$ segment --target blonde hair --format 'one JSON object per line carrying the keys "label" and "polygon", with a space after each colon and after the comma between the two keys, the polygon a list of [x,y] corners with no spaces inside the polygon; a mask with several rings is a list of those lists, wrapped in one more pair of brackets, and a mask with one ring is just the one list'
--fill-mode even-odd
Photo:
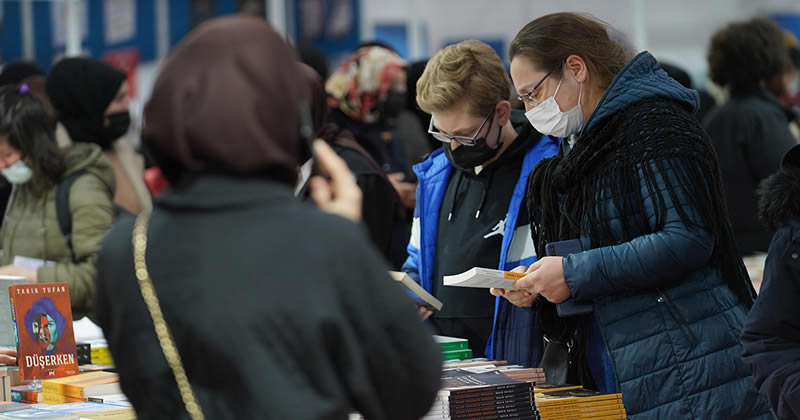
{"label": "blonde hair", "polygon": [[420,108],[427,113],[443,111],[455,106],[466,99],[471,113],[477,116],[485,116],[498,102],[508,100],[510,82],[502,62],[493,49],[480,41],[468,40],[442,49],[428,62],[422,75],[417,83],[417,102]]}

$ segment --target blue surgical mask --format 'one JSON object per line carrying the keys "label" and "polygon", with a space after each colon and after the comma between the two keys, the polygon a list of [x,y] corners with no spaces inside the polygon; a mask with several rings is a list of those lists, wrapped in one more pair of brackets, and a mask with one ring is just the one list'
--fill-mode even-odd
{"label": "blue surgical mask", "polygon": [[4,177],[8,180],[9,183],[17,185],[27,183],[32,177],[33,173],[31,169],[21,159],[9,167],[0,171]]}

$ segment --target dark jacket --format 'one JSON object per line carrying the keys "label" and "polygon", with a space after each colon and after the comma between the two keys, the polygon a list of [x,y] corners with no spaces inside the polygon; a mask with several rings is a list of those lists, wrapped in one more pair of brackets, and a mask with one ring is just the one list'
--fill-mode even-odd
{"label": "dark jacket", "polygon": [[[591,240],[585,236],[581,238],[585,251],[563,258],[565,280],[575,301],[593,301],[593,315],[602,335],[589,344],[605,351],[628,414],[631,419],[721,419],[769,417],[765,401],[756,393],[752,378],[740,357],[739,336],[747,311],[727,285],[720,271],[709,266],[714,242],[712,233],[689,228],[681,222],[674,200],[686,201],[678,189],[675,196],[666,193],[665,177],[675,177],[675,171],[666,167],[666,171],[656,170],[654,182],[663,200],[666,211],[663,229],[624,242],[620,219],[637,215],[621,214],[612,202],[610,191],[599,191],[598,208],[602,208],[617,245],[592,248]],[[647,52],[638,55],[616,76],[588,121],[580,138],[589,135],[595,124],[645,100],[665,100],[696,108],[696,93],[681,86],[660,69],[655,59]],[[657,115],[647,115],[632,131],[651,136],[664,130],[669,120]],[[654,225],[657,219],[653,198],[642,178],[641,191],[647,221]],[[589,357],[603,358],[591,349]]]}
{"label": "dark jacket", "polygon": [[798,306],[800,299],[800,219],[796,219],[775,234],[770,245],[759,296],[749,315],[742,339],[745,361],[752,369],[756,386],[767,396],[771,406],[781,419],[800,419],[800,313]]}
{"label": "dark jacket", "polygon": [[[415,306],[398,284],[390,280],[383,263],[359,227],[296,200],[287,187],[264,180],[202,176],[184,188],[168,190],[157,200],[149,226],[147,262],[166,321],[174,337],[191,384],[207,419],[345,419],[351,409],[375,419],[415,419],[424,416],[440,387],[441,352],[415,312]],[[172,375],[156,339],[153,324],[143,302],[134,273],[131,238],[133,220],[127,218],[112,228],[99,255],[96,312],[119,372],[122,387],[141,419],[188,419]]]}
{"label": "dark jacket", "polygon": [[783,107],[775,96],[763,90],[751,93],[732,95],[730,99],[709,114],[705,121],[704,126],[712,141],[718,156],[724,184],[727,204],[737,244],[743,256],[767,251],[771,235],[758,223],[757,210],[756,188],[761,181],[778,169],[783,154],[796,143],[789,129],[789,120]]}

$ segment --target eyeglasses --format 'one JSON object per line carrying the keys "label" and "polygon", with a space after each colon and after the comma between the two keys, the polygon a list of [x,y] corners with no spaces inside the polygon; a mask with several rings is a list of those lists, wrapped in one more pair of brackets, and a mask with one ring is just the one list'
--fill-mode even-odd
{"label": "eyeglasses", "polygon": [[517,99],[530,106],[535,107],[539,105],[539,101],[534,97],[532,95],[547,78],[551,75],[552,71],[549,71],[528,93],[521,95],[517,96]]}
{"label": "eyeglasses", "polygon": [[468,137],[455,135],[448,135],[439,131],[434,126],[432,117],[429,126],[428,133],[432,135],[437,140],[444,143],[450,143],[451,141],[455,141],[460,144],[466,146],[475,146],[479,140],[478,135],[494,113],[495,109],[493,108],[485,118],[480,126],[472,137]]}

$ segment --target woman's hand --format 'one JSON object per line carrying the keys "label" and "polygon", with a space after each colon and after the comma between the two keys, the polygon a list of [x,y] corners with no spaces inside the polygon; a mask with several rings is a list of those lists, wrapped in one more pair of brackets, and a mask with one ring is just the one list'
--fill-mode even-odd
{"label": "woman's hand", "polygon": [[[501,288],[490,288],[490,293],[495,296],[502,296],[515,306],[522,308],[531,307],[539,295],[532,293],[527,290],[511,290],[507,291]],[[510,271],[523,274],[529,268],[525,266],[519,266]]]}
{"label": "woman's hand", "polygon": [[327,143],[321,140],[317,140],[313,142],[314,155],[321,174],[327,176],[329,180],[319,176],[314,176],[310,181],[311,198],[321,210],[338,215],[357,223],[361,221],[362,192],[356,183],[355,178],[346,164]]}
{"label": "woman's hand", "polygon": [[17,361],[17,350],[10,348],[0,348],[0,364],[9,365],[16,365]]}
{"label": "woman's hand", "polygon": [[563,257],[543,257],[528,268],[526,276],[516,281],[514,287],[518,290],[527,290],[533,294],[542,296],[552,303],[562,303],[572,295],[566,283],[563,271]]}

